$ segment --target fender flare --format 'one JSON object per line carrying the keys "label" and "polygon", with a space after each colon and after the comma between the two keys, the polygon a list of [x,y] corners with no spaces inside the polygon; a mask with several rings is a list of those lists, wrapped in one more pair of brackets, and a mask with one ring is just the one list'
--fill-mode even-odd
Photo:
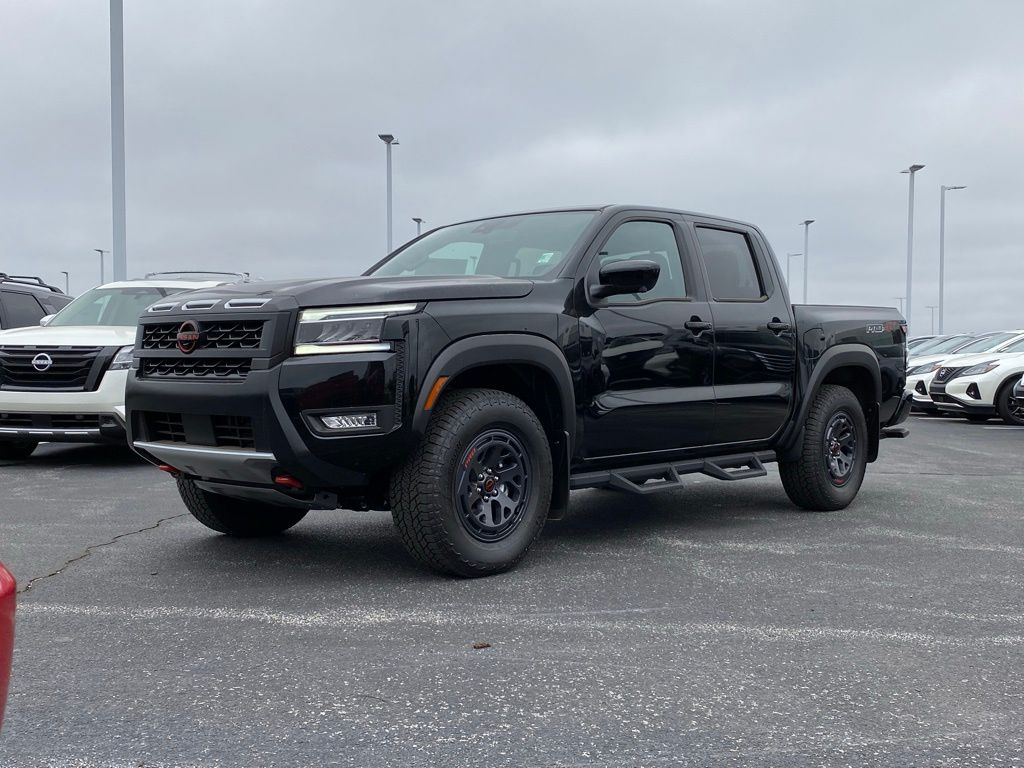
{"label": "fender flare", "polygon": [[[811,405],[825,378],[832,372],[840,368],[851,367],[863,369],[870,374],[873,385],[872,396],[876,409],[881,400],[882,394],[881,372],[875,352],[868,345],[858,344],[840,344],[827,349],[815,363],[802,394],[801,401],[792,422],[793,426],[789,433],[783,438],[779,453],[782,459],[792,460],[798,457],[802,441],[803,429]],[[877,421],[873,425],[868,418],[868,427],[872,443],[877,444],[879,429]]]}
{"label": "fender flare", "polygon": [[562,415],[562,424],[555,425],[556,433],[565,433],[569,436],[568,455],[571,456],[576,433],[575,414],[575,396],[572,375],[564,355],[553,342],[544,337],[523,333],[498,333],[463,338],[444,348],[435,358],[421,384],[412,421],[414,432],[420,436],[424,433],[431,414],[425,407],[427,397],[434,382],[443,375],[453,379],[461,373],[479,366],[495,364],[524,364],[539,368],[551,376],[556,384]]}

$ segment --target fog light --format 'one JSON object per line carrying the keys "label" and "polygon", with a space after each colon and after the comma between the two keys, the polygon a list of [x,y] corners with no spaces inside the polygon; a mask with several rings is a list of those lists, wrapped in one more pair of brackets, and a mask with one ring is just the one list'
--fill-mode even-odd
{"label": "fog light", "polygon": [[325,427],[332,430],[346,430],[372,428],[377,428],[377,416],[374,412],[367,414],[352,414],[319,416],[320,420]]}
{"label": "fog light", "polygon": [[981,396],[977,384],[973,383],[967,387],[966,394],[973,399],[980,400]]}
{"label": "fog light", "polygon": [[926,396],[928,394],[923,381],[918,381],[917,386],[916,384],[915,390],[920,394]]}

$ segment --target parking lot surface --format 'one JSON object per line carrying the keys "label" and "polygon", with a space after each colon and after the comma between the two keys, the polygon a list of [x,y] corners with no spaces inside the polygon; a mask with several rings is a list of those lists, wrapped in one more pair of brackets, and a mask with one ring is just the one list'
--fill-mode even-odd
{"label": "parking lot surface", "polygon": [[1024,477],[1024,429],[919,417],[908,441],[887,441],[854,506],[836,514],[805,513],[790,506],[774,469],[766,479],[735,483],[693,478],[687,488],[644,499],[601,490],[575,494],[569,517],[549,524],[527,560],[514,572],[482,580],[454,580],[425,573],[408,559],[386,513],[315,512],[288,534],[264,541],[233,540],[213,534],[186,515],[169,478],[111,448],[43,446],[29,462],[0,464],[0,557],[19,578],[21,589],[11,702],[0,744],[1,766],[275,766],[1020,765],[1024,760]]}

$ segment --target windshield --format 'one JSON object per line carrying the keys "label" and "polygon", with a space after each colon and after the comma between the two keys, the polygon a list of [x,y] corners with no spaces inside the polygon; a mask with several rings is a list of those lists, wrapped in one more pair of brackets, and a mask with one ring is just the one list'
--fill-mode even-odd
{"label": "windshield", "polygon": [[179,292],[172,289],[149,287],[127,287],[125,288],[96,288],[85,293],[70,303],[51,320],[49,326],[137,326],[140,315],[148,306],[171,293]]}
{"label": "windshield", "polygon": [[510,216],[449,226],[430,233],[402,250],[370,273],[377,276],[484,275],[503,277],[540,277],[552,273],[564,260],[586,227],[597,213],[593,211],[576,211]]}
{"label": "windshield", "polygon": [[958,335],[937,340],[933,343],[922,345],[914,350],[915,356],[948,352],[974,340],[974,337],[963,335]]}
{"label": "windshield", "polygon": [[997,333],[979,339],[956,350],[958,354],[967,354],[977,352],[987,352],[995,349],[1002,344],[1014,338],[1020,334],[1014,333]]}
{"label": "windshield", "polygon": [[1024,338],[1006,346],[1001,352],[1007,352],[1005,353],[1014,352],[1024,352]]}

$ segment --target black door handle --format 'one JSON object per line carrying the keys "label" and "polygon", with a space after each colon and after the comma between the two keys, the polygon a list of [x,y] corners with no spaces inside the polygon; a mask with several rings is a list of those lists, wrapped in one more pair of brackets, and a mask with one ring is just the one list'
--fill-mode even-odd
{"label": "black door handle", "polygon": [[696,317],[684,323],[685,328],[690,331],[698,334],[704,331],[711,330],[713,326],[710,322],[701,321],[700,319]]}
{"label": "black door handle", "polygon": [[767,324],[767,328],[774,333],[779,334],[791,330],[791,324],[781,321],[777,318],[775,318]]}

